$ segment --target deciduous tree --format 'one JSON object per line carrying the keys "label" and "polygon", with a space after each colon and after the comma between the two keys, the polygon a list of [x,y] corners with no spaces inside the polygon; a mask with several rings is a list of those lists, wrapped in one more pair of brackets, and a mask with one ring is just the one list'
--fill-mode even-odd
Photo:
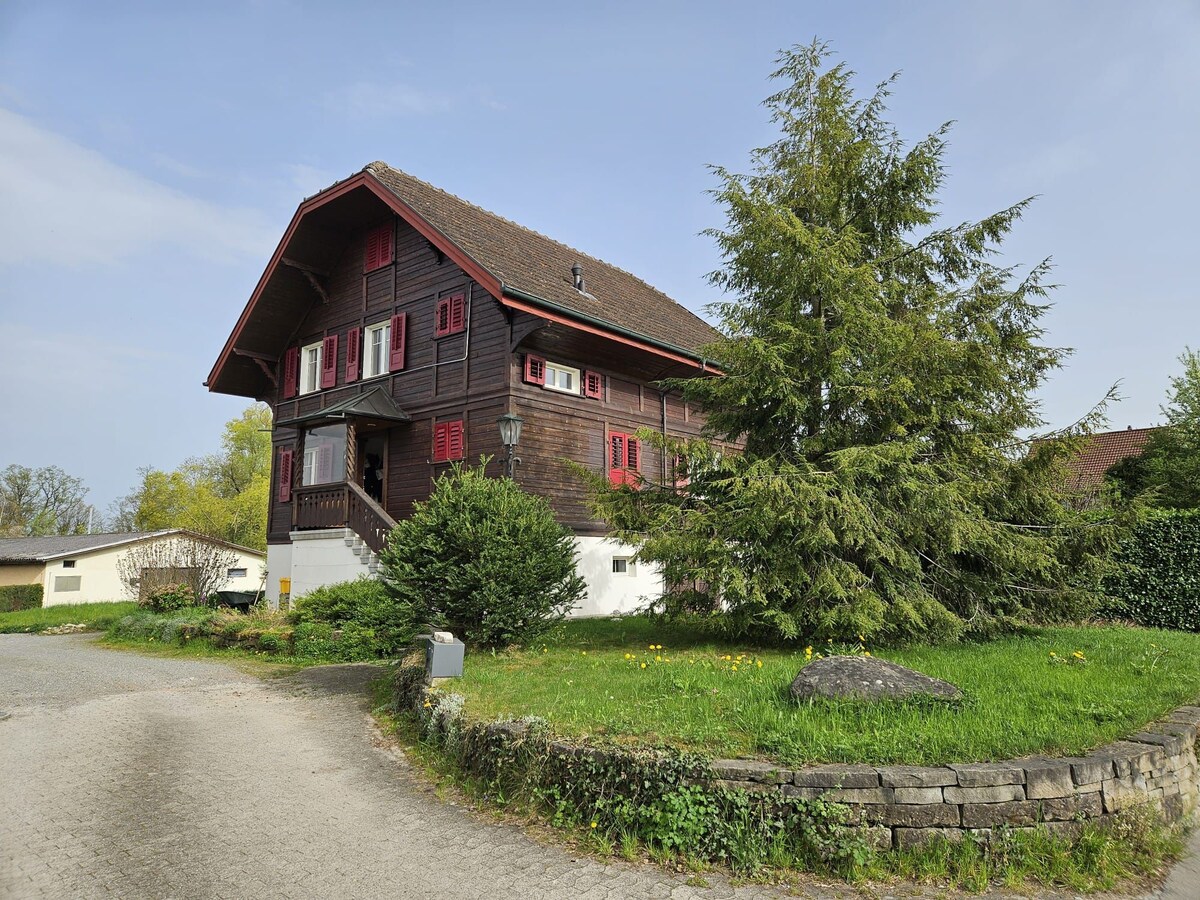
{"label": "deciduous tree", "polygon": [[81,478],[70,475],[55,465],[36,468],[14,464],[6,467],[0,474],[0,536],[32,536],[82,534],[86,532],[92,509],[85,499],[88,492]]}

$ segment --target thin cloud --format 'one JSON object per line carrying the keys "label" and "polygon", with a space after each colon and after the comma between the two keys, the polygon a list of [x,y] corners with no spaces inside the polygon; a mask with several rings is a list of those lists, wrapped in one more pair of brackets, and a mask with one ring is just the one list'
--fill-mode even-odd
{"label": "thin cloud", "polygon": [[324,95],[324,103],[330,110],[341,111],[354,118],[373,118],[416,117],[436,114],[450,110],[454,104],[449,96],[436,92],[428,91],[403,83],[385,84],[365,81],[353,83]]}
{"label": "thin cloud", "polygon": [[109,265],[166,244],[203,258],[225,262],[263,258],[278,237],[256,210],[224,208],[165,186],[114,163],[97,152],[40,127],[22,116],[0,107],[0,209],[0,266],[35,263],[65,266]]}

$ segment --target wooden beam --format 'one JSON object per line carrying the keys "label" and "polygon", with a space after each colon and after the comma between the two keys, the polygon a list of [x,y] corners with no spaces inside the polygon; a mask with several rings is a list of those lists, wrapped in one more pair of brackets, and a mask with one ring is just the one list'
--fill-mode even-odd
{"label": "wooden beam", "polygon": [[273,368],[268,366],[268,363],[262,359],[257,357],[251,357],[260,368],[264,374],[269,380],[274,388],[278,388],[276,376]]}
{"label": "wooden beam", "polygon": [[240,348],[234,348],[232,352],[237,356],[273,363],[277,362],[276,358],[268,354],[261,353],[254,351],[245,350]]}
{"label": "wooden beam", "polygon": [[532,333],[550,325],[552,323],[547,319],[535,319],[518,326],[511,327],[510,352],[513,352],[522,341]]}
{"label": "wooden beam", "polygon": [[321,298],[322,302],[328,304],[329,298],[323,286],[312,272],[304,270],[303,273],[310,284]]}
{"label": "wooden beam", "polygon": [[306,272],[323,277],[328,277],[330,273],[317,268],[286,257],[279,260],[284,265]]}

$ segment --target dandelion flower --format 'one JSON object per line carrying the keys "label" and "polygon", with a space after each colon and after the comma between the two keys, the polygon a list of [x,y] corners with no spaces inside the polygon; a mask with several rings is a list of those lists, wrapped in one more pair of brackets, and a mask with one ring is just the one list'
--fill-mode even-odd
{"label": "dandelion flower", "polygon": [[662,661],[662,657],[660,655],[656,655],[655,660],[656,662],[660,662]]}
{"label": "dandelion flower", "polygon": [[868,651],[863,650],[863,653],[864,657],[871,657],[871,653]]}
{"label": "dandelion flower", "polygon": [[642,669],[646,669],[647,665],[645,662],[641,662],[643,663],[640,663],[640,668]]}
{"label": "dandelion flower", "polygon": [[736,664],[735,663],[732,667],[732,671],[736,672],[737,670],[738,672],[738,665]]}
{"label": "dandelion flower", "polygon": [[1054,651],[1050,651],[1049,654],[1050,657],[1056,657],[1057,655]]}
{"label": "dandelion flower", "polygon": [[598,823],[596,821],[592,821],[590,824],[590,828],[594,829],[597,828]]}
{"label": "dandelion flower", "polygon": [[763,664],[761,660],[756,660],[756,664],[758,668],[761,668]]}

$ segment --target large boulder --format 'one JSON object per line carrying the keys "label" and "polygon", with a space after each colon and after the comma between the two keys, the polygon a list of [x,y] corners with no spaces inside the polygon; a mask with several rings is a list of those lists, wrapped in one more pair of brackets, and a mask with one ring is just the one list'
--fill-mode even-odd
{"label": "large boulder", "polygon": [[791,695],[797,699],[824,698],[897,699],[920,695],[930,695],[938,698],[953,699],[961,696],[960,690],[951,684],[888,661],[872,657],[850,656],[831,656],[814,661],[801,670],[790,687]]}

